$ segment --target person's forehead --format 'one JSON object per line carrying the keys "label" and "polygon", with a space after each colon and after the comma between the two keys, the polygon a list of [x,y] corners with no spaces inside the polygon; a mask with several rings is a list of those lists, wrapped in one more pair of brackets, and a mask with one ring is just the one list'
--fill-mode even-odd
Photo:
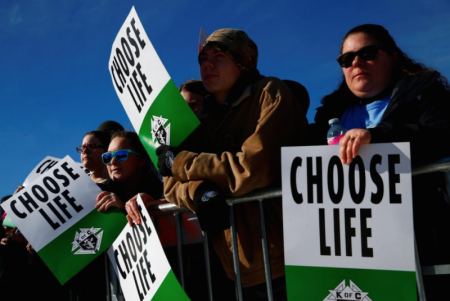
{"label": "person's forehead", "polygon": [[351,52],[357,51],[366,46],[378,44],[376,39],[371,36],[371,35],[364,33],[356,33],[346,37],[348,38],[344,41],[342,53]]}
{"label": "person's forehead", "polygon": [[86,136],[85,136],[83,140],[83,144],[90,144],[95,143],[93,144],[97,144],[101,141],[98,138],[93,135],[88,135]]}
{"label": "person's forehead", "polygon": [[224,54],[226,53],[222,50],[217,48],[211,48],[203,50],[200,56],[206,55],[210,55],[218,53],[224,53]]}
{"label": "person's forehead", "polygon": [[122,137],[115,137],[111,142],[108,148],[108,151],[116,151],[122,149],[132,149],[131,146],[131,144],[128,138]]}

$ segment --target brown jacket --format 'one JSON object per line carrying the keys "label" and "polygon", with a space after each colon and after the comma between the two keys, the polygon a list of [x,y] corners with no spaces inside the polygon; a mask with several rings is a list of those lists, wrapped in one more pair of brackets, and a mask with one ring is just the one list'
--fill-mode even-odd
{"label": "brown jacket", "polygon": [[[253,85],[247,87],[241,96],[231,104],[230,108],[222,109],[227,113],[217,114],[204,108],[197,114],[203,125],[189,139],[190,149],[200,149],[201,152],[182,151],[175,158],[172,169],[173,177],[164,177],[164,192],[167,199],[181,207],[189,207],[192,211],[194,207],[192,200],[196,189],[205,178],[219,185],[224,193],[231,196],[239,196],[258,188],[262,188],[274,183],[280,185],[281,173],[281,146],[301,145],[306,134],[307,120],[299,102],[285,84],[280,79],[267,77],[260,80]],[[242,284],[246,287],[265,282],[265,276],[261,243],[259,209],[257,201],[236,205],[235,214]],[[272,274],[272,279],[284,275],[284,256],[281,199],[264,201],[264,207]],[[230,230],[227,230],[213,238],[214,247],[222,261],[225,270],[229,278],[235,279],[233,264]]]}

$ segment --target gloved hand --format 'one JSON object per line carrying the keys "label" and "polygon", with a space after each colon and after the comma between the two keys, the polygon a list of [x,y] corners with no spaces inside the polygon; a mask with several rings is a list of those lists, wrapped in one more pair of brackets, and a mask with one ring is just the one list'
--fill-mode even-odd
{"label": "gloved hand", "polygon": [[172,168],[173,162],[175,158],[179,151],[175,148],[167,145],[160,145],[156,150],[156,154],[158,157],[158,163],[157,165],[159,170],[159,174],[162,176],[172,176]]}
{"label": "gloved hand", "polygon": [[209,181],[206,180],[199,185],[194,194],[194,198],[193,200],[195,209],[199,223],[203,231],[212,234],[218,233],[226,229],[230,228],[230,206],[226,203],[225,196],[220,190],[217,185]]}

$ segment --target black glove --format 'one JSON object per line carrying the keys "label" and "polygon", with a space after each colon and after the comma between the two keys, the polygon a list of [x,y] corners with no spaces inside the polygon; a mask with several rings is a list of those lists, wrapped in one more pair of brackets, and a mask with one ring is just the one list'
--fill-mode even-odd
{"label": "black glove", "polygon": [[168,146],[169,145],[160,145],[156,150],[156,154],[159,158],[158,159],[158,163],[157,165],[159,170],[159,174],[162,176],[172,176],[172,168],[173,162],[178,152],[176,148]]}
{"label": "black glove", "polygon": [[216,184],[205,180],[204,182],[199,185],[194,194],[194,198],[193,200],[195,209],[199,223],[203,231],[212,234],[218,233],[226,229],[230,228],[230,206],[226,203],[225,196]]}

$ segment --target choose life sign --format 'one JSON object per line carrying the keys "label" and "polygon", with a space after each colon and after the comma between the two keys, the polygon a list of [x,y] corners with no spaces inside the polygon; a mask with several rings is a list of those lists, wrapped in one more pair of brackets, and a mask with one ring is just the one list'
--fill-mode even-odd
{"label": "choose life sign", "polygon": [[190,300],[187,296],[177,280],[164,253],[163,249],[152,221],[139,195],[137,201],[142,223],[139,226],[133,223],[132,227],[126,225],[122,232],[108,251],[108,255],[111,261],[121,285],[126,300],[137,300],[141,301],[156,300]]}
{"label": "choose life sign", "polygon": [[104,212],[98,212],[95,206],[97,197],[101,190],[80,167],[79,163],[75,162],[68,156],[58,162],[49,170],[1,205],[8,215],[62,285],[108,248],[117,237],[126,223],[126,216],[117,208],[111,208]]}
{"label": "choose life sign", "polygon": [[289,300],[359,300],[363,301],[416,300],[416,288],[410,156],[409,143],[363,145],[358,155],[350,165],[342,165],[339,156],[339,146],[286,147],[282,149],[282,183],[286,279]]}
{"label": "choose life sign", "polygon": [[136,12],[133,7],[121,28],[113,44],[108,67],[110,72],[113,84],[117,94],[135,130],[138,134],[151,159],[156,165],[158,158],[155,153],[155,149],[161,145],[178,146],[200,123],[179,92],[158,56],[144,29]]}

